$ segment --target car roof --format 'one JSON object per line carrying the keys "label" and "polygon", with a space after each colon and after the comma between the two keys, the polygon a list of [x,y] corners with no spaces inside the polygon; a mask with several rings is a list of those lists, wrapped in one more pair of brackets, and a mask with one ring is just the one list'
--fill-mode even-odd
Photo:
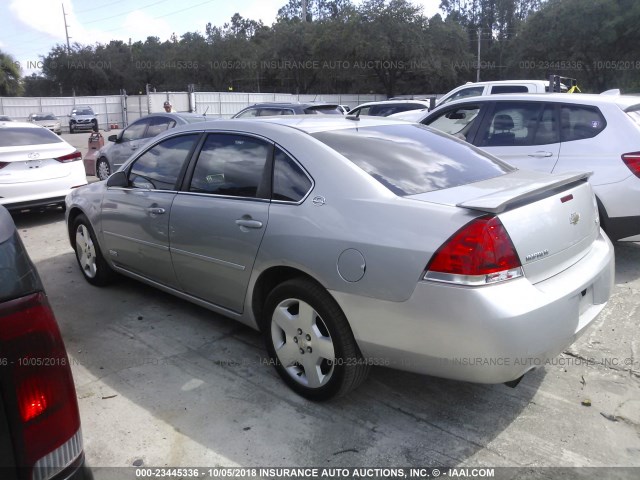
{"label": "car roof", "polygon": [[247,131],[266,130],[273,127],[279,128],[283,127],[295,129],[307,133],[314,133],[326,131],[387,125],[410,124],[401,120],[389,120],[384,117],[368,117],[328,116],[290,115],[286,116],[265,117],[246,119],[223,119],[182,126],[166,132],[197,131],[213,129],[242,131],[245,127]]}
{"label": "car roof", "polygon": [[399,99],[397,100],[389,100],[377,101],[367,102],[360,104],[356,108],[366,106],[376,105],[399,104],[409,104],[413,103],[427,106],[431,103],[426,100],[414,99],[416,100],[408,99]]}
{"label": "car roof", "polygon": [[261,107],[294,107],[298,106],[302,107],[319,106],[338,106],[338,103],[322,102],[261,102],[249,106],[244,108]]}
{"label": "car roof", "polygon": [[452,90],[462,87],[476,85],[480,86],[489,85],[493,85],[510,84],[517,83],[521,84],[526,83],[532,83],[543,84],[548,87],[549,83],[549,80],[531,79],[513,79],[511,80],[498,80],[490,81],[470,82],[460,85]]}
{"label": "car roof", "polygon": [[44,128],[36,124],[29,122],[17,121],[13,121],[9,123],[0,123],[0,128],[4,127],[9,128]]}
{"label": "car roof", "polygon": [[630,95],[610,95],[588,94],[576,93],[572,94],[566,93],[531,93],[513,94],[502,94],[467,97],[448,102],[431,111],[433,112],[459,104],[471,102],[518,101],[543,101],[559,103],[566,103],[592,105],[615,104],[623,109],[640,104],[640,96]]}
{"label": "car roof", "polygon": [[52,112],[46,112],[40,111],[38,112],[33,112],[29,114],[31,115],[56,115]]}

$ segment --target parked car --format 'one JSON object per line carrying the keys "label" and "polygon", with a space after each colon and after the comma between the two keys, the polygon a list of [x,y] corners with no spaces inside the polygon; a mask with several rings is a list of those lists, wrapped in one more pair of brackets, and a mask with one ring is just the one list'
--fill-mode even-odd
{"label": "parked car", "polygon": [[232,118],[243,118],[286,115],[319,114],[327,114],[338,115],[344,113],[338,104],[326,103],[285,103],[271,102],[269,103],[259,103],[245,108],[235,114]]}
{"label": "parked car", "polygon": [[62,133],[61,122],[53,113],[45,113],[42,112],[38,113],[31,113],[27,119],[28,122],[33,123],[48,129],[55,133],[59,135]]}
{"label": "parked car", "polygon": [[10,122],[14,120],[10,117],[6,115],[0,115],[0,122]]}
{"label": "parked car", "polygon": [[[67,198],[67,224],[70,241],[84,278],[93,285],[105,285],[117,271],[263,331],[270,362],[293,391],[314,400],[347,393],[363,380],[371,364],[480,383],[517,382],[522,375],[560,353],[600,314],[611,294],[613,278],[613,246],[599,227],[594,195],[585,173],[554,175],[518,170],[467,144],[420,125],[371,117],[297,117],[250,120],[225,120],[177,128],[160,135],[133,156],[105,182],[97,182],[72,192]],[[507,360],[487,363],[466,361],[477,357]]]}
{"label": "parked car", "polygon": [[348,115],[358,116],[362,115],[379,116],[387,116],[403,112],[428,109],[430,104],[429,101],[419,100],[386,100],[388,101],[369,102],[359,105],[350,111]]}
{"label": "parked car", "polygon": [[[500,94],[531,93],[542,93],[549,92],[549,80],[499,80],[501,81],[470,82],[455,88],[436,100],[436,107],[452,101],[468,97],[477,96]],[[560,87],[563,93],[567,91],[567,86],[561,83]]]}
{"label": "parked car", "polygon": [[11,210],[57,204],[63,206],[65,197],[72,189],[87,184],[81,153],[59,136],[49,130],[32,123],[22,122],[13,122],[9,123],[0,123],[0,204]]}
{"label": "parked car", "polygon": [[535,95],[519,95],[480,97],[448,103],[422,116],[421,123],[461,138],[519,168],[555,173],[583,170],[594,172],[590,179],[597,198],[601,223],[611,240],[640,241],[640,96],[579,95],[556,94]]}
{"label": "parked car", "polygon": [[0,463],[3,479],[58,479],[78,480],[91,478],[90,472],[86,471],[78,405],[69,361],[63,340],[37,271],[24,248],[11,217],[5,208],[0,206],[0,393]]}
{"label": "parked car", "polygon": [[101,148],[98,153],[94,171],[100,180],[106,180],[111,173],[115,171],[134,153],[152,138],[167,130],[178,126],[206,121],[206,117],[200,114],[190,113],[157,113],[142,117],[131,124],[117,135],[112,135],[107,138],[110,143]]}
{"label": "parked car", "polygon": [[69,124],[69,132],[72,134],[78,131],[92,131],[97,132],[99,128],[97,116],[90,106],[76,106],[71,110]]}

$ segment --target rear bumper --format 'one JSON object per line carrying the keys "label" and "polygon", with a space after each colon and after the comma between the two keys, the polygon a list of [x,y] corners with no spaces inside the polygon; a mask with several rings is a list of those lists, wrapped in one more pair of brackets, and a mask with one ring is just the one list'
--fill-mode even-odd
{"label": "rear bumper", "polygon": [[614,253],[610,240],[602,232],[588,254],[566,270],[534,285],[525,277],[500,284],[475,288],[425,282],[419,282],[412,296],[405,302],[389,302],[331,291],[348,318],[362,354],[368,362],[435,376],[479,383],[502,383],[516,379],[531,369],[545,365],[575,341],[595,319],[605,306],[613,290],[614,270]]}
{"label": "rear bumper", "polygon": [[63,203],[66,196],[75,187],[87,184],[87,180],[83,162],[73,162],[73,167],[70,172],[66,176],[54,179],[39,180],[28,182],[0,184],[0,190],[2,197],[0,197],[0,204],[11,210],[41,206],[57,203]]}

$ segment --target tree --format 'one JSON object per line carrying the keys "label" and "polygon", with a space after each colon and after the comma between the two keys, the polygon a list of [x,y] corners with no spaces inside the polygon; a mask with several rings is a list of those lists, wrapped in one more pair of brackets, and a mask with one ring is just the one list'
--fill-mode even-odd
{"label": "tree", "polygon": [[10,55],[0,51],[0,96],[18,96],[22,94],[24,89],[20,80],[21,76],[21,73],[19,65],[15,59]]}

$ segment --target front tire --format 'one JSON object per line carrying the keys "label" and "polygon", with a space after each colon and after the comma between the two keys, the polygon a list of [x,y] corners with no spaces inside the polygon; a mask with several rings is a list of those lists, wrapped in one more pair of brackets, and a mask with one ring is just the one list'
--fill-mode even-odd
{"label": "front tire", "polygon": [[70,134],[74,134],[75,133],[75,129],[73,125],[71,123],[69,126],[69,130]]}
{"label": "front tire", "polygon": [[102,157],[98,161],[96,165],[96,176],[101,180],[106,180],[110,176],[111,172],[110,166],[106,158]]}
{"label": "front tire", "polygon": [[76,258],[85,279],[91,284],[97,286],[102,286],[106,285],[112,281],[115,275],[113,271],[106,262],[103,256],[90,223],[84,214],[80,214],[75,220],[73,226],[73,230],[75,234],[75,240],[74,247],[76,254]]}
{"label": "front tire", "polygon": [[343,395],[354,389],[365,379],[369,369],[367,362],[362,358],[344,313],[329,293],[316,283],[306,279],[296,278],[285,282],[276,287],[267,297],[264,310],[266,320],[263,332],[269,356],[278,373],[287,385],[300,395],[312,400],[324,400]]}

